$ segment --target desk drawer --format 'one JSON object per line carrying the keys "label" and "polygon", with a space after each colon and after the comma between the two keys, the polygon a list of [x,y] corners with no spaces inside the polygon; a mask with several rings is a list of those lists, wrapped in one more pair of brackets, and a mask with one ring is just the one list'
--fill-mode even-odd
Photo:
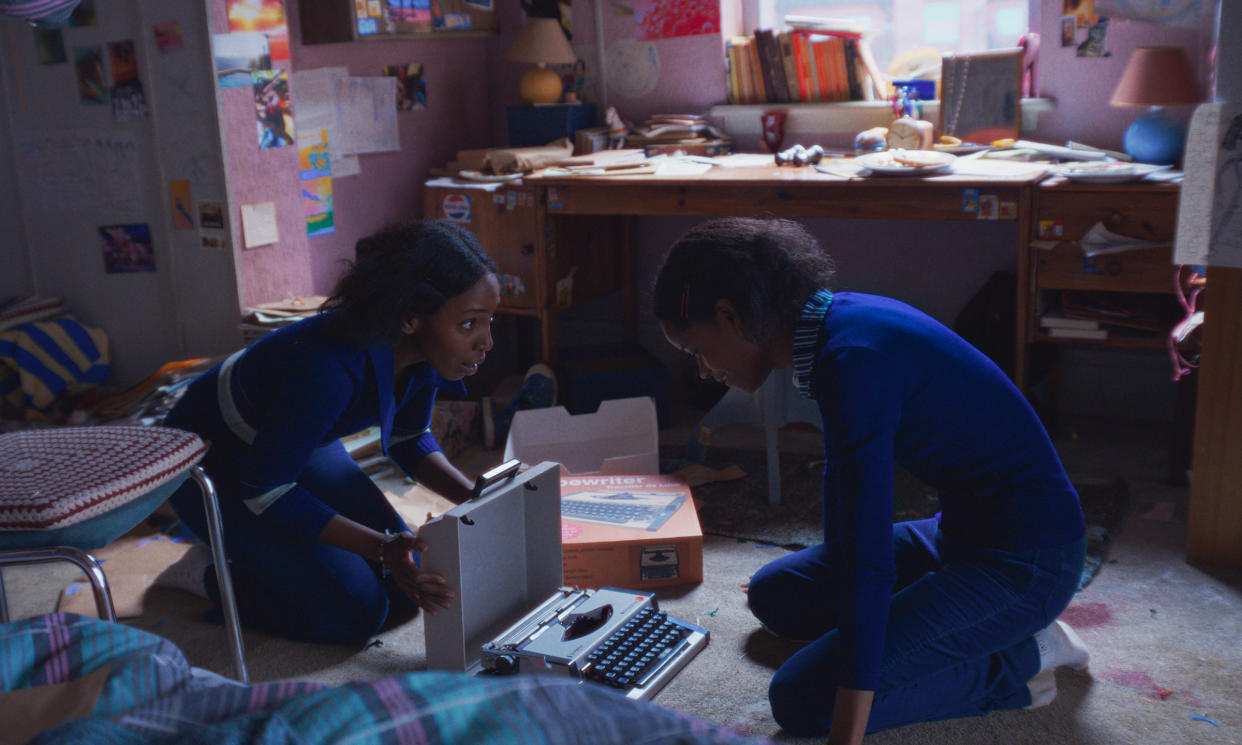
{"label": "desk drawer", "polygon": [[1061,242],[1051,249],[1036,249],[1036,286],[1041,289],[1101,290],[1123,292],[1173,293],[1174,289],[1175,267],[1172,262],[1172,250],[1168,247],[1139,250],[1085,257],[1079,244],[1075,242]]}
{"label": "desk drawer", "polygon": [[503,187],[494,191],[433,187],[425,189],[424,213],[427,218],[449,218],[469,229],[477,236],[483,248],[498,266],[501,285],[501,309],[532,310],[536,308],[537,282],[536,249],[539,224],[536,190],[519,187]]}

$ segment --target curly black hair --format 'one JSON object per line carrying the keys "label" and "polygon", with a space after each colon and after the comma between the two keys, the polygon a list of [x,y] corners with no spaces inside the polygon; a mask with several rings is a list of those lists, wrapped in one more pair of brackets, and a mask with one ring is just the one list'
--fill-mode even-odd
{"label": "curly black hair", "polygon": [[321,308],[322,312],[334,311],[329,326],[338,338],[364,347],[382,341],[391,342],[400,337],[402,323],[415,316],[429,316],[438,311],[447,300],[469,289],[485,275],[498,271],[495,263],[484,251],[473,233],[452,221],[440,219],[391,226],[359,240],[356,245],[356,262],[343,261],[348,269],[339,280],[333,293]]}
{"label": "curly black hair", "polygon": [[683,332],[693,323],[709,321],[714,317],[717,299],[728,299],[741,317],[743,331],[753,339],[764,341],[792,332],[806,300],[819,288],[829,288],[835,277],[835,264],[818,242],[800,223],[785,219],[730,217],[705,221],[686,232],[669,249],[658,272],[653,291],[653,310],[656,318]]}

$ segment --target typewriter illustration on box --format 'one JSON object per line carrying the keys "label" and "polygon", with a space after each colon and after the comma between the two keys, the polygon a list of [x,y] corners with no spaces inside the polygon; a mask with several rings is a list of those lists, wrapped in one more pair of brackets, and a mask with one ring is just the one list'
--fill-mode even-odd
{"label": "typewriter illustration on box", "polygon": [[597,491],[585,491],[570,494],[562,498],[561,514],[564,519],[656,532],[676,513],[685,499],[683,494]]}

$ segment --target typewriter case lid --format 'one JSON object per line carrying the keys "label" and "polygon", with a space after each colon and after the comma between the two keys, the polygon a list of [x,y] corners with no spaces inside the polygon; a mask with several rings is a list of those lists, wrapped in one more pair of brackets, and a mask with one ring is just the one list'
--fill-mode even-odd
{"label": "typewriter case lid", "polygon": [[423,612],[427,666],[428,670],[477,671],[482,646],[553,594],[562,584],[560,464],[546,461],[518,474],[519,464],[513,460],[479,477],[473,498],[424,524],[418,533],[429,546],[420,558],[423,569],[443,576],[456,595],[449,609],[437,608],[435,615]]}

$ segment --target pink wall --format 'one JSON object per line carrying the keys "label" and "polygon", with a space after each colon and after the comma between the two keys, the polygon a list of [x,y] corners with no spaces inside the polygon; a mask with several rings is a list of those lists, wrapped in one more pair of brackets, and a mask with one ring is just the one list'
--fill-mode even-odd
{"label": "pink wall", "polygon": [[[345,65],[354,76],[379,76],[384,65],[423,62],[428,98],[428,109],[398,113],[401,151],[360,156],[361,174],[334,179],[335,233],[307,238],[300,196],[297,148],[290,146],[264,150],[259,148],[251,92],[248,88],[221,88],[221,120],[229,179],[232,239],[239,250],[240,299],[244,306],[293,296],[330,292],[340,272],[339,260],[353,258],[355,241],[389,223],[421,218],[421,185],[431,169],[454,159],[457,150],[484,147],[492,143],[489,127],[493,114],[484,81],[488,79],[489,43],[486,37],[443,40],[382,41],[303,46],[297,15],[299,0],[287,0],[292,60],[275,64],[283,69],[299,70]],[[273,245],[241,250],[241,204],[276,201],[280,241]],[[227,31],[225,0],[210,0],[209,21],[213,34]],[[292,90],[292,104],[297,112],[297,90]]]}

